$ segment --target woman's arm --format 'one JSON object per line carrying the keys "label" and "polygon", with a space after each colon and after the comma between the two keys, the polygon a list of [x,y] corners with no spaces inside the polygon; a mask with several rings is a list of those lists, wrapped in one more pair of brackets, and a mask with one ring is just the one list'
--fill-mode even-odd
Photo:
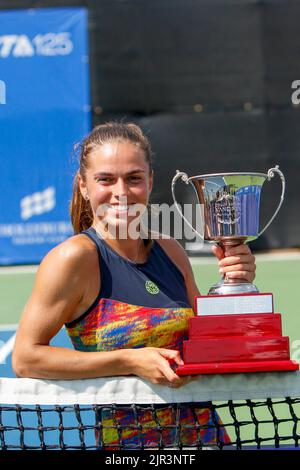
{"label": "woman's arm", "polygon": [[93,353],[81,352],[69,349],[50,346],[50,341],[70,318],[83,302],[91,265],[96,258],[98,263],[97,254],[89,241],[74,237],[55,248],[47,255],[39,267],[31,297],[25,307],[18,329],[12,360],[13,367],[16,374],[21,377],[27,377],[51,379],[70,379],[89,378],[110,375],[125,375],[131,372],[130,368],[126,366],[126,351],[118,351],[103,353]]}

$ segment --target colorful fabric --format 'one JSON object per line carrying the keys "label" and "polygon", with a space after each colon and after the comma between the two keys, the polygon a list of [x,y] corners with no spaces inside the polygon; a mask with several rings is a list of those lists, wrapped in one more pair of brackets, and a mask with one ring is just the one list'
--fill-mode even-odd
{"label": "colorful fabric", "polygon": [[81,351],[109,351],[127,348],[158,347],[179,350],[182,354],[183,342],[187,338],[188,330],[188,318],[194,316],[192,308],[153,308],[131,305],[109,299],[100,299],[98,304],[89,315],[84,318],[73,326],[66,326],[67,331],[72,341],[74,348]]}
{"label": "colorful fabric", "polygon": [[158,448],[158,446],[173,447],[180,445],[185,446],[214,445],[218,444],[225,445],[230,442],[229,438],[217,413],[213,410],[204,407],[205,404],[197,403],[186,405],[180,405],[176,410],[175,406],[163,405],[154,411],[149,405],[144,405],[136,406],[137,410],[135,413],[131,407],[114,410],[102,409],[100,413],[99,420],[102,425],[102,431],[97,431],[96,435],[97,447],[108,450],[117,450],[121,448],[140,448],[141,446]]}

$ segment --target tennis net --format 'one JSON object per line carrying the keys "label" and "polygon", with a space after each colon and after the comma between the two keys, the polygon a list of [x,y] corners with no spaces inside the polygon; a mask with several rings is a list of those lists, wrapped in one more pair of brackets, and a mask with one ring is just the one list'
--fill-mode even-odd
{"label": "tennis net", "polygon": [[201,449],[298,448],[300,436],[300,372],[210,375],[198,377],[183,387],[176,389],[151,384],[137,377],[120,377],[64,381],[0,378],[0,441],[2,450],[62,450],[75,449],[79,450],[174,449]]}

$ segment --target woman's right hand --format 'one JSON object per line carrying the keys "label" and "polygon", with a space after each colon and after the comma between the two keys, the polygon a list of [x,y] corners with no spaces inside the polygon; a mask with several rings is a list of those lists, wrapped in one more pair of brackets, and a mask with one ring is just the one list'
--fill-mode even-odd
{"label": "woman's right hand", "polygon": [[144,348],[132,349],[128,350],[129,354],[129,358],[130,368],[133,374],[145,379],[155,384],[166,385],[173,388],[178,388],[186,384],[191,380],[190,376],[181,377],[177,375],[171,365],[183,365],[184,363],[181,358],[179,351],[161,348],[146,347]]}

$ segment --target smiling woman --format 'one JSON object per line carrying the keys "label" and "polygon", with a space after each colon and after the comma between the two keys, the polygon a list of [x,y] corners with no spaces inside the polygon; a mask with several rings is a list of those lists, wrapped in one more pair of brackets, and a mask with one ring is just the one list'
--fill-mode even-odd
{"label": "smiling woman", "polygon": [[[86,137],[81,146],[79,170],[75,177],[71,213],[75,235],[50,251],[39,267],[32,294],[25,308],[18,330],[13,356],[13,366],[17,376],[53,379],[72,379],[128,375],[135,375],[153,383],[177,388],[186,384],[191,377],[178,377],[176,367],[182,364],[183,341],[187,339],[188,319],[194,315],[192,307],[194,298],[199,293],[188,257],[179,243],[175,239],[151,238],[151,232],[142,236],[140,217],[148,203],[153,183],[150,143],[137,125],[113,122],[98,126]],[[205,425],[200,433],[202,442],[206,444],[215,442],[217,438],[215,424],[220,421],[215,411],[209,410],[200,402],[182,407],[180,418],[182,424],[196,424],[194,429],[182,429],[182,442],[188,445],[198,437],[197,424]],[[221,248],[214,251],[223,267],[237,276],[253,280],[255,268],[254,259],[247,246],[235,247],[235,256],[225,258]],[[50,345],[51,338],[65,325],[75,350],[54,347]],[[145,445],[157,442],[158,436],[151,431],[151,423],[156,423],[147,407],[141,416],[147,427],[143,436]],[[173,406],[166,406],[158,412],[162,425],[172,425],[174,418]],[[105,437],[106,445],[112,445],[119,436],[109,432]],[[134,416],[124,415],[121,409],[117,414],[121,422],[130,423]],[[133,221],[138,229],[138,237],[132,237],[128,227]],[[171,445],[175,437],[170,430],[165,440]],[[221,425],[218,430],[226,441],[227,437]],[[108,414],[105,418],[109,424],[113,417]],[[135,437],[129,433],[128,440],[133,442]]]}

